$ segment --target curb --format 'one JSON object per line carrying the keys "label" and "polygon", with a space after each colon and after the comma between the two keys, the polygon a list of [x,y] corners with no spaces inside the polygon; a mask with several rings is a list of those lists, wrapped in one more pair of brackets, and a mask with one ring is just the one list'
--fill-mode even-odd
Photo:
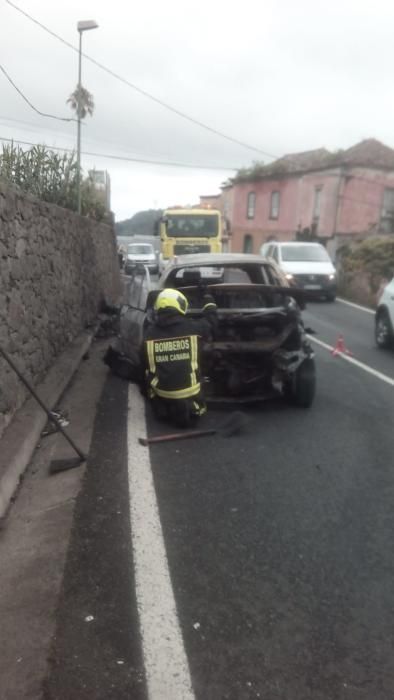
{"label": "curb", "polygon": [[[16,413],[0,441],[0,519],[4,518],[21,478],[30,462],[35,449],[40,439],[41,433],[48,420],[47,416],[34,398],[30,397]],[[95,334],[95,330],[80,335],[62,352],[48,372],[44,381],[35,388],[40,397],[49,409],[53,408],[60,399],[78,368],[83,357],[88,351]]]}

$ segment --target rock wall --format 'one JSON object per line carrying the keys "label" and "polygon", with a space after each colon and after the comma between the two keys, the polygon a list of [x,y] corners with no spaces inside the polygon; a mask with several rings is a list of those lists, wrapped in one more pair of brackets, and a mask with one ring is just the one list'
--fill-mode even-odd
{"label": "rock wall", "polygon": [[[63,208],[40,201],[0,182],[0,343],[32,384],[37,386],[59,353],[84,329],[94,322],[101,303],[116,304],[120,296],[120,278],[114,230],[112,226],[85,218]],[[5,361],[0,356],[0,437],[16,410],[23,404],[27,393]]]}

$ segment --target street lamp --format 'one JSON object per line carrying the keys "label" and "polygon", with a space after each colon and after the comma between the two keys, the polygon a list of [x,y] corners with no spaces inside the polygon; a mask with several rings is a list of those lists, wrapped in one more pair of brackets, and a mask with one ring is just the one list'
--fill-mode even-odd
{"label": "street lamp", "polygon": [[81,78],[82,50],[82,35],[84,31],[92,30],[98,27],[98,24],[93,20],[85,20],[77,22],[77,29],[79,33],[79,53],[78,76],[78,98],[77,121],[77,208],[78,214],[81,214],[81,176],[80,172],[81,158]]}

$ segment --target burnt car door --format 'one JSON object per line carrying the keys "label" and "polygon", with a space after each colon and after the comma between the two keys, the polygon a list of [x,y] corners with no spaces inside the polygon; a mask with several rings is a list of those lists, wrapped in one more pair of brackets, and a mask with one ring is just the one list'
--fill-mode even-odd
{"label": "burnt car door", "polygon": [[127,285],[126,294],[126,299],[121,311],[120,324],[120,333],[121,349],[126,355],[131,350],[139,350],[142,344],[144,321],[145,323],[148,296],[152,285],[149,271],[144,265],[138,265],[135,270]]}

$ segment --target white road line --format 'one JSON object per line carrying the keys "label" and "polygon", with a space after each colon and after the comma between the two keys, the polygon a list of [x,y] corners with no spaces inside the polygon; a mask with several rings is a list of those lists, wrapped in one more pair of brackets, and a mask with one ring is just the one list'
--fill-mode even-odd
{"label": "white road line", "polygon": [[374,310],[355,303],[349,301],[342,298],[337,297],[337,301],[338,301],[343,304],[350,306],[363,311],[370,314],[375,315],[375,311]]}
{"label": "white road line", "polygon": [[146,435],[146,423],[144,402],[136,386],[129,385],[129,407],[127,437],[128,445],[128,464],[131,528],[135,573],[137,603],[149,700],[195,700],[188,663],[181,633],[169,571],[150,461],[149,449],[138,444],[138,437]]}
{"label": "white road line", "polygon": [[[336,356],[342,358],[352,364],[362,369],[366,372],[370,374],[384,382],[394,387],[394,379],[393,379],[386,375],[361,362],[353,357],[341,353]],[[312,336],[308,336],[309,339],[320,346],[329,351],[333,351],[334,347]]]}

